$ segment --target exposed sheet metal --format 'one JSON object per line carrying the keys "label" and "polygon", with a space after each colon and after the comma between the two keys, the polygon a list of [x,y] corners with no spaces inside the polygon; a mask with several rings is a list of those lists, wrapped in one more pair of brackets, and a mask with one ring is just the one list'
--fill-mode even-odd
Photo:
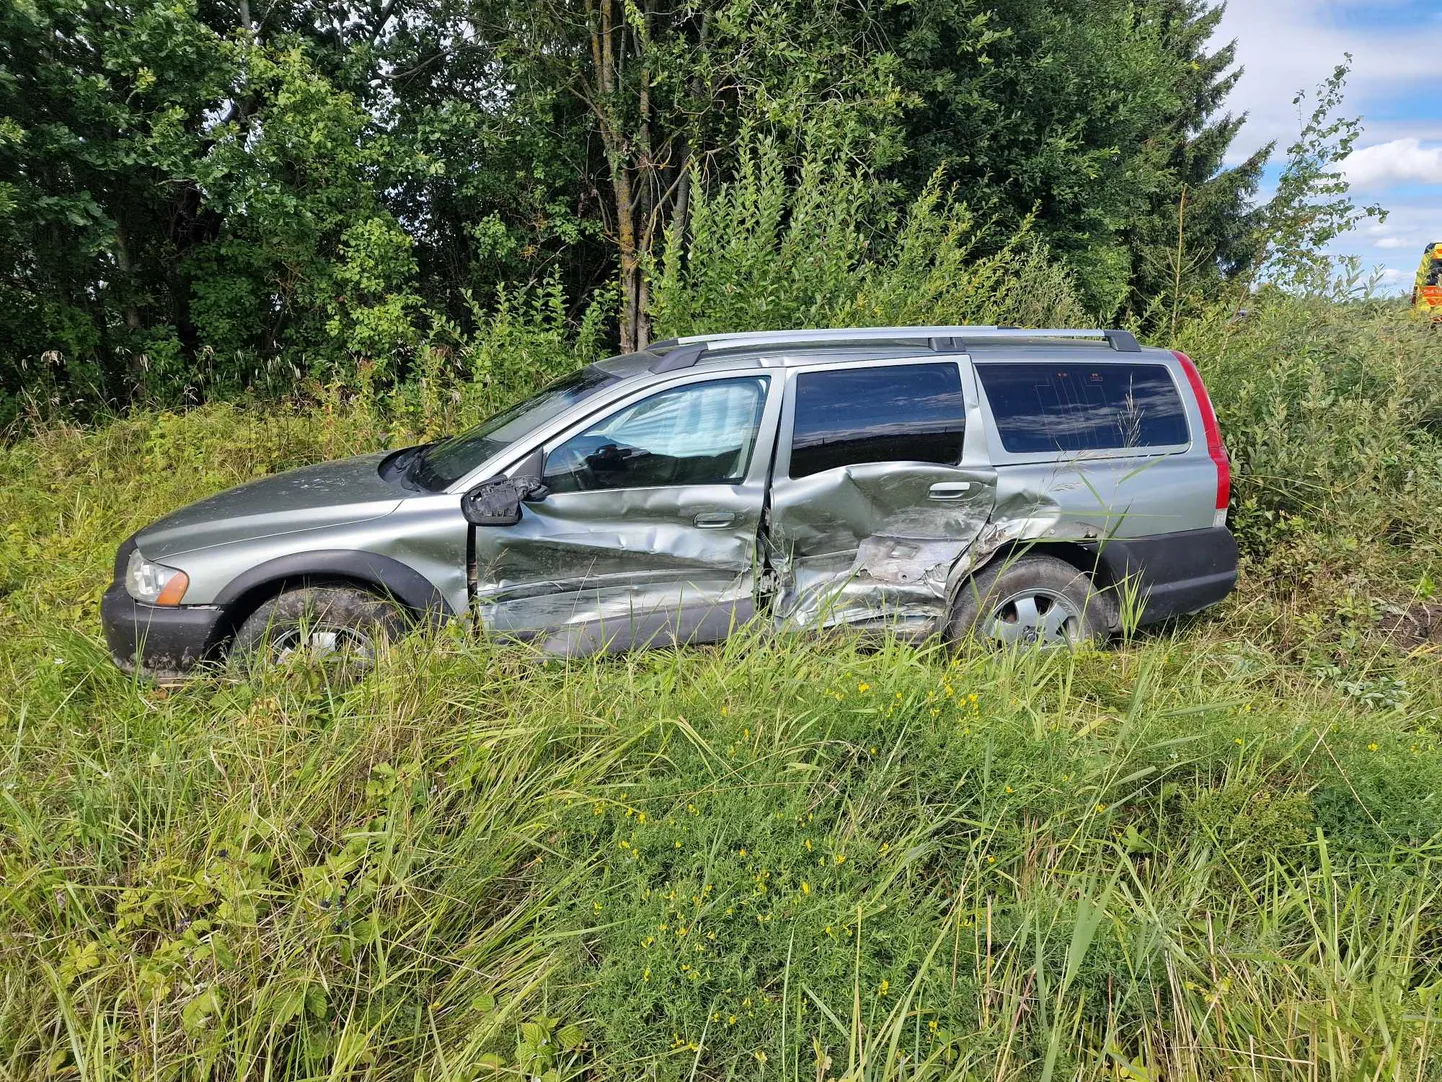
{"label": "exposed sheet metal", "polygon": [[[775,618],[785,625],[802,628],[885,621],[903,624],[933,624],[946,612],[949,574],[988,519],[994,482],[989,472],[923,464],[864,464],[775,483],[768,544],[769,562],[776,575]],[[966,485],[961,498],[933,499],[930,491],[938,484]]]}

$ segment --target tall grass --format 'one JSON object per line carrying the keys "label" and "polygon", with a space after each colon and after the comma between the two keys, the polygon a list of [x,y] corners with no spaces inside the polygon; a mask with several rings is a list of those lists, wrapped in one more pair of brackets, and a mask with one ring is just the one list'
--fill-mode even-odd
{"label": "tall grass", "polygon": [[1419,1077],[1435,1067],[1442,879],[1435,813],[1442,763],[1427,715],[1368,711],[1320,688],[1278,687],[1279,673],[1238,664],[1229,645],[1204,632],[1088,656],[948,656],[907,646],[742,638],[718,649],[555,664],[452,635],[406,643],[370,679],[343,691],[293,673],[238,687],[205,681],[171,693],[126,682],[86,639],[51,637],[52,662],[11,705],[7,716],[0,1061],[10,1077],[478,1077],[493,1066],[515,1075],[942,1077],[1213,1077],[1235,1071],[1298,1077]]}
{"label": "tall grass", "polygon": [[1417,525],[1431,499],[1435,390],[1425,379],[1429,346],[1384,306],[1324,307],[1281,297],[1242,321],[1188,324],[1180,337],[1207,375],[1240,467],[1238,525],[1248,553],[1242,594],[1206,617],[1085,655],[960,655],[893,642],[781,638],[756,628],[721,647],[561,663],[445,630],[408,639],[348,688],[306,669],[159,690],[124,678],[103,656],[94,611],[118,540],[180,502],[287,465],[409,439],[431,424],[420,404],[370,399],[357,387],[287,411],[211,406],[186,414],[141,414],[101,429],[49,426],[0,450],[0,1078],[24,1079],[933,1078],[1439,1078],[1442,981],[1442,681],[1430,643],[1394,644],[1381,609],[1424,602],[1436,573],[1433,534]]}

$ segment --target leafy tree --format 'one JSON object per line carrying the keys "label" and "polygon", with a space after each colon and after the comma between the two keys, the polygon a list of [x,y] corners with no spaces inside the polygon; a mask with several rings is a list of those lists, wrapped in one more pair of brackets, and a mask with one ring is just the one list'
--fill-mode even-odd
{"label": "leafy tree", "polygon": [[[943,287],[946,275],[976,283],[967,266],[996,257],[1100,311],[1158,319],[1258,262],[1261,227],[1293,230],[1299,252],[1321,236],[1318,171],[1292,176],[1263,220],[1248,209],[1263,154],[1229,170],[1223,164],[1240,120],[1224,111],[1234,79],[1231,47],[1210,47],[1220,10],[1207,0],[844,0],[822,8],[801,0],[266,0],[18,0],[0,9],[0,401],[24,391],[89,403],[286,387],[299,372],[367,370],[392,383],[426,371],[456,340],[488,332],[488,312],[531,289],[595,334],[599,299],[614,299],[619,345],[634,349],[663,327],[706,321],[676,283],[752,320],[843,318],[834,288],[859,286],[880,318],[967,308]],[[768,288],[791,298],[766,308]]]}
{"label": "leafy tree", "polygon": [[519,8],[476,6],[480,37],[506,38],[507,81],[519,87],[562,87],[582,105],[601,152],[600,169],[591,178],[606,195],[598,210],[616,257],[620,303],[619,336],[622,350],[638,348],[649,340],[649,270],[658,240],[675,224],[685,229],[696,181],[727,174],[743,115],[774,129],[793,133],[820,119],[873,153],[890,154],[888,124],[900,99],[892,80],[894,57],[856,50],[843,32],[868,11],[859,5],[838,20],[841,10],[818,9],[802,0],[713,0],[702,2],[588,0],[580,7],[566,0],[545,0]]}
{"label": "leafy tree", "polygon": [[[1339,165],[1351,152],[1362,131],[1360,118],[1339,116],[1352,57],[1346,54],[1345,59],[1315,91],[1313,110],[1294,143],[1289,146],[1287,159],[1274,196],[1261,211],[1260,266],[1262,275],[1273,284],[1288,289],[1327,288],[1334,264],[1324,249],[1335,238],[1371,216],[1385,221],[1386,213],[1378,204],[1357,209]],[[1299,106],[1309,98],[1306,91],[1299,91],[1293,102]]]}
{"label": "leafy tree", "polygon": [[412,317],[421,304],[413,291],[416,269],[409,236],[381,202],[374,182],[393,148],[368,130],[369,114],[315,70],[301,44],[283,39],[271,47],[236,43],[237,67],[244,67],[249,104],[242,115],[214,127],[205,153],[193,163],[193,177],[224,224],[214,239],[190,257],[194,294],[193,317],[201,339],[223,353],[289,350],[300,356],[335,360],[347,353],[382,360],[417,340]]}
{"label": "leafy tree", "polygon": [[1107,315],[1123,305],[1139,310],[1166,285],[1167,241],[1174,242],[1180,192],[1189,191],[1191,250],[1207,253],[1200,276],[1209,289],[1247,263],[1252,235],[1246,212],[1267,151],[1228,171],[1221,164],[1243,118],[1219,113],[1236,78],[1232,45],[1206,52],[1222,9],[1203,0],[1003,0],[984,4],[969,0],[923,0],[887,10],[888,33],[902,60],[901,78],[918,102],[907,114],[907,159],[897,172],[909,190],[918,191],[937,167],[944,166],[968,202],[1014,224],[1034,213],[1039,231],[1075,270],[1090,307]]}
{"label": "leafy tree", "polygon": [[[0,235],[0,355],[32,362],[43,353],[59,354],[87,395],[116,395],[138,378],[146,330],[176,320],[177,255],[207,240],[215,227],[184,167],[204,117],[203,103],[221,95],[229,73],[219,40],[179,9],[159,4],[119,7],[91,0],[56,0],[42,4],[12,3],[0,9]],[[17,388],[17,372],[8,366],[0,374],[11,391]],[[167,177],[160,158],[180,167]],[[97,367],[83,370],[77,362],[94,358]]]}

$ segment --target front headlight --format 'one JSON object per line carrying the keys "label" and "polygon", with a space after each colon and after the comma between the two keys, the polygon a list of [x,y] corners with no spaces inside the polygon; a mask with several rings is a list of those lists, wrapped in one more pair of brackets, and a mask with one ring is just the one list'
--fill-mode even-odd
{"label": "front headlight", "polygon": [[127,592],[136,600],[151,604],[167,606],[178,605],[188,585],[188,577],[181,571],[148,561],[136,550],[131,553],[127,566],[125,581]]}

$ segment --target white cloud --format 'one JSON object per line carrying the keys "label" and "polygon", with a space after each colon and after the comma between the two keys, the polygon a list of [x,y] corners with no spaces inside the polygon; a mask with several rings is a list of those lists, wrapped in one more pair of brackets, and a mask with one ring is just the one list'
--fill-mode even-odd
{"label": "white cloud", "polygon": [[1413,182],[1442,185],[1442,146],[1423,147],[1420,140],[1414,137],[1406,137],[1356,150],[1341,165],[1351,185],[1360,188],[1375,188],[1397,183]]}
{"label": "white cloud", "polygon": [[1382,196],[1382,201],[1389,211],[1387,222],[1367,221],[1354,231],[1337,238],[1328,248],[1335,254],[1358,256],[1364,268],[1384,267],[1383,289],[1389,292],[1405,292],[1411,289],[1418,263],[1426,246],[1442,239],[1442,210],[1436,201],[1414,194],[1407,198]]}
{"label": "white cloud", "polygon": [[[1217,44],[1236,38],[1237,61],[1246,70],[1227,104],[1233,111],[1248,111],[1249,119],[1233,148],[1231,159],[1236,162],[1267,142],[1276,139],[1280,154],[1295,137],[1311,107],[1311,97],[1299,107],[1291,103],[1298,90],[1312,91],[1349,52],[1354,57],[1345,115],[1365,114],[1379,103],[1434,93],[1439,77],[1435,34],[1390,25],[1368,28],[1346,14],[1377,5],[1350,0],[1231,0],[1217,32]],[[1385,121],[1377,125],[1376,137],[1439,137],[1439,120],[1435,117],[1405,122]]]}

